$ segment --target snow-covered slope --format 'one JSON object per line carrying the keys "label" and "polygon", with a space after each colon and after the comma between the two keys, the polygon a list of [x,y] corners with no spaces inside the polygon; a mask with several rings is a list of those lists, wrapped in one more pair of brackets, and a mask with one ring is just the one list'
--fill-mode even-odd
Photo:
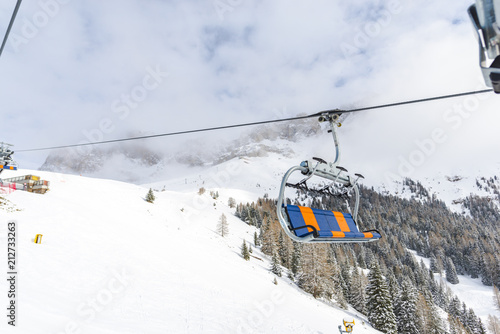
{"label": "snow-covered slope", "polygon": [[[9,203],[0,210],[0,245],[6,249],[7,221],[16,219],[18,226],[18,316],[16,329],[1,323],[2,332],[23,333],[297,333],[334,333],[344,318],[356,319],[355,333],[378,333],[353,311],[345,311],[317,300],[302,292],[286,278],[278,278],[278,285],[273,284],[274,275],[270,273],[268,260],[256,250],[251,261],[244,261],[240,255],[242,241],[252,242],[254,229],[235,218],[226,204],[230,196],[240,201],[254,198],[252,191],[232,190],[223,184],[218,189],[220,196],[216,201],[207,194],[197,195],[197,187],[185,188],[183,192],[169,190],[157,192],[154,205],[143,200],[149,188],[115,181],[46,172],[23,170],[23,174],[34,173],[51,182],[51,189],[45,196],[19,191],[3,196]],[[223,239],[215,232],[217,223],[223,212],[228,218],[230,234]],[[42,244],[36,244],[31,241],[38,234],[43,234]],[[0,280],[2,296],[8,289],[6,280]],[[17,176],[19,172],[6,172],[2,177]]]}

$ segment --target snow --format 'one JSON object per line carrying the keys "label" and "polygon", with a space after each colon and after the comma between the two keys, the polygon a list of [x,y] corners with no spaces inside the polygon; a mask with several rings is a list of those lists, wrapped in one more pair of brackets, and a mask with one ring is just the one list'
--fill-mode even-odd
{"label": "snow", "polygon": [[[314,298],[300,290],[286,278],[278,278],[278,285],[273,285],[274,275],[269,272],[270,261],[254,247],[254,258],[247,262],[239,254],[243,240],[253,244],[254,229],[237,219],[227,204],[227,198],[234,197],[237,201],[253,199],[260,188],[237,178],[250,188],[229,189],[226,184],[218,184],[220,197],[215,201],[208,192],[213,189],[206,182],[207,193],[199,196],[194,174],[190,187],[183,187],[180,179],[167,183],[167,190],[156,192],[154,205],[143,200],[149,187],[108,180],[47,172],[23,170],[3,173],[3,177],[33,173],[51,182],[50,191],[43,195],[17,191],[3,196],[19,211],[1,210],[0,244],[6,246],[7,222],[14,219],[17,223],[18,275],[18,313],[16,329],[7,325],[5,315],[1,332],[16,333],[277,333],[336,333],[344,318],[355,319],[355,333],[377,333],[355,311],[342,309]],[[230,235],[222,239],[215,231],[218,220],[223,213],[228,217]],[[8,287],[5,279],[0,281],[4,306],[8,302],[5,296]],[[43,234],[42,244],[35,244],[32,240],[36,234]],[[261,187],[271,187],[263,180]],[[171,190],[174,186],[182,190]]]}

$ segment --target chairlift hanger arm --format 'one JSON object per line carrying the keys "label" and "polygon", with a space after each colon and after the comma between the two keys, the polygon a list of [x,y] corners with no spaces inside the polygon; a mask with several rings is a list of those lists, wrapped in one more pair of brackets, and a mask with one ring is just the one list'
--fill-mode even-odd
{"label": "chairlift hanger arm", "polygon": [[0,57],[2,53],[7,41],[9,35],[15,20],[17,14],[19,10],[22,0],[17,0],[17,2],[12,15],[6,32],[4,36],[4,38],[0,47]]}

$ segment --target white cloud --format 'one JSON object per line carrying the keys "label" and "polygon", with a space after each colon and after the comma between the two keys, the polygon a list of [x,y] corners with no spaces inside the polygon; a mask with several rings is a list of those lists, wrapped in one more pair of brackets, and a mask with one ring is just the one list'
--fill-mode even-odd
{"label": "white cloud", "polygon": [[[364,106],[476,89],[481,85],[477,59],[477,47],[466,11],[470,1],[392,1],[362,0],[342,2],[320,1],[261,1],[255,0],[229,1],[75,1],[43,0],[39,2],[23,2],[12,34],[22,37],[31,21],[45,9],[39,4],[60,3],[57,12],[25,43],[7,47],[0,61],[1,139],[16,144],[17,149],[76,143],[86,139],[85,134],[99,128],[104,120],[110,120],[113,130],[103,133],[103,139],[119,138],[133,132],[147,134],[270,119],[340,107]],[[370,159],[383,162],[412,150],[415,141],[426,136],[443,122],[442,115],[456,100],[360,114],[347,122],[353,134],[346,147],[359,150]],[[158,67],[169,74],[156,88],[146,91],[146,97],[138,95],[149,68]],[[43,162],[44,154],[20,153],[16,157],[26,168],[36,168]],[[125,117],[116,110],[116,101],[135,93],[137,98]],[[6,25],[14,6],[3,1],[0,5],[0,30]],[[458,136],[450,135],[450,142],[441,149],[458,155],[452,140]],[[491,126],[497,113],[485,112],[483,122]],[[495,132],[470,131],[472,137],[484,140],[484,132],[498,137]],[[484,109],[495,109],[495,103],[488,102]],[[213,5],[222,3],[229,5],[221,10]],[[352,53],[346,53],[345,45],[353,46]],[[225,133],[210,133],[205,136],[225,136]]]}

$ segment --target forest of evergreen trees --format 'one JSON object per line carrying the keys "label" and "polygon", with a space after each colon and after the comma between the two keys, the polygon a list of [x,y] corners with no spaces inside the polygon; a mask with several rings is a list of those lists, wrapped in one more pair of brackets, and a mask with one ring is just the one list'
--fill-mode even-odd
{"label": "forest of evergreen trees", "polygon": [[[384,237],[379,241],[366,244],[302,244],[291,241],[283,232],[276,218],[276,201],[265,196],[255,203],[237,204],[235,215],[247,223],[260,228],[260,235],[255,235],[254,246],[260,246],[262,252],[272,258],[272,271],[280,275],[286,275],[305,291],[317,298],[333,301],[341,307],[346,308],[348,304],[366,316],[374,327],[386,333],[451,333],[486,333],[485,326],[479,317],[453,294],[444,282],[435,279],[435,275],[446,272],[446,279],[453,284],[458,283],[458,274],[469,275],[474,278],[480,277],[484,285],[500,285],[500,260],[497,254],[500,247],[498,236],[498,212],[490,202],[470,196],[464,205],[470,210],[471,217],[451,212],[444,203],[429,195],[420,184],[408,179],[404,183],[416,194],[415,199],[403,199],[390,195],[383,195],[369,188],[361,187],[360,230],[378,229]],[[319,197],[313,198],[297,193],[296,204],[317,208],[347,212],[347,204],[335,198]],[[431,268],[427,269],[423,262],[419,263],[409,250],[430,259]],[[446,325],[440,316],[437,306],[449,313]]]}

